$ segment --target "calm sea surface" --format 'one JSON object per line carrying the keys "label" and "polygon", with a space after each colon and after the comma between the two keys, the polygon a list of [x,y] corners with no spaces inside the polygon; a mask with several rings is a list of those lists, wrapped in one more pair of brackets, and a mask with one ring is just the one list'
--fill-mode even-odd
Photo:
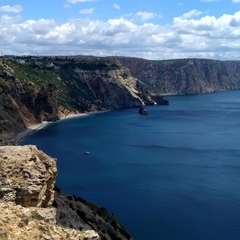
{"label": "calm sea surface", "polygon": [[[107,208],[109,212],[114,213],[130,232],[135,240],[240,240],[240,91],[229,91],[211,94],[192,96],[174,96],[166,97],[170,102],[170,106],[161,106],[147,107],[149,116],[139,115],[136,108],[93,115],[72,119],[68,119],[53,123],[24,139],[21,144],[36,144],[39,149],[56,158],[59,172],[57,179],[57,185],[62,191],[80,196],[101,206]],[[89,151],[91,155],[84,155],[85,151]]]}

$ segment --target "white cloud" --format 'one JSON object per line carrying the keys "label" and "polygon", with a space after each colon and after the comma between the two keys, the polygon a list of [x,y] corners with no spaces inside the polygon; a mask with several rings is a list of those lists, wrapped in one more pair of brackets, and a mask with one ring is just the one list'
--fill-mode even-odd
{"label": "white cloud", "polygon": [[125,14],[123,17],[123,18],[128,19],[133,22],[145,22],[149,20],[151,20],[157,18],[162,18],[162,16],[155,13],[147,12],[138,12],[135,14]]}
{"label": "white cloud", "polygon": [[88,2],[99,1],[97,0],[68,0],[67,3],[70,4],[75,4],[83,2]]}
{"label": "white cloud", "polygon": [[[86,54],[102,56],[105,55],[125,55],[153,59],[198,57],[222,59],[239,59],[240,45],[240,11],[230,15],[225,14],[217,18],[213,16],[204,16],[199,19],[193,19],[201,12],[194,10],[183,16],[175,17],[172,23],[167,25],[162,25],[143,22],[137,24],[131,17],[136,17],[136,14],[126,18],[112,19],[105,21],[82,19],[71,19],[60,25],[52,19],[41,19],[36,21],[32,20],[21,22],[21,18],[14,18],[3,14],[0,18],[0,42],[4,54],[17,54],[66,55]],[[139,11],[138,17],[147,20],[157,15],[145,14]]]}
{"label": "white cloud", "polygon": [[15,5],[13,6],[7,5],[3,6],[0,7],[0,12],[16,13],[18,13],[22,11],[23,9],[21,5]]}
{"label": "white cloud", "polygon": [[138,12],[136,15],[136,16],[141,18],[142,21],[146,21],[157,17],[158,15],[154,13],[148,12]]}
{"label": "white cloud", "polygon": [[201,2],[215,2],[220,0],[201,0]]}
{"label": "white cloud", "polygon": [[88,9],[83,9],[78,12],[81,14],[92,14],[94,10],[94,8],[86,8]]}
{"label": "white cloud", "polygon": [[116,4],[113,4],[113,7],[117,9],[121,9],[121,8],[118,4],[114,3]]}
{"label": "white cloud", "polygon": [[240,0],[232,0],[233,3],[240,3]]}
{"label": "white cloud", "polygon": [[14,16],[14,17],[6,15],[7,14],[4,14],[0,16],[0,43],[1,41],[1,34],[10,31],[9,27],[12,27],[12,25],[19,24],[20,20],[21,22],[21,17],[19,16]]}
{"label": "white cloud", "polygon": [[198,16],[202,14],[202,12],[195,9],[193,10],[192,10],[180,16],[180,18],[185,19],[194,18],[192,17]]}
{"label": "white cloud", "polygon": [[237,29],[240,28],[240,12],[238,12],[234,14],[231,18],[230,22],[230,26],[235,27],[236,27],[238,28],[235,30],[240,31],[240,29]]}

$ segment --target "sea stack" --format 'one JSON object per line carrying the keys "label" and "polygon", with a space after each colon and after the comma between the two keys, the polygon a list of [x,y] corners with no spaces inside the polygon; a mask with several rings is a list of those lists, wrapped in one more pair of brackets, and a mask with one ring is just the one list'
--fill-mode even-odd
{"label": "sea stack", "polygon": [[148,112],[146,108],[142,105],[139,109],[139,114],[146,115],[148,115]]}

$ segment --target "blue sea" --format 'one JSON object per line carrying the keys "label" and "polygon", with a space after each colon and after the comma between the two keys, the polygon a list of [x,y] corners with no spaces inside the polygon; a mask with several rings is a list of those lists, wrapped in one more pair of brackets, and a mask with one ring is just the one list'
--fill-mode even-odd
{"label": "blue sea", "polygon": [[[58,174],[56,185],[64,192],[74,194],[106,208],[118,218],[129,231],[135,240],[240,240],[240,90],[201,95],[177,96],[166,97],[171,103],[167,106],[147,106],[149,116],[139,115],[137,108],[108,112],[81,117],[63,120],[53,123],[24,139],[21,144],[34,144],[52,157],[57,158]],[[84,155],[87,150],[91,155]]]}

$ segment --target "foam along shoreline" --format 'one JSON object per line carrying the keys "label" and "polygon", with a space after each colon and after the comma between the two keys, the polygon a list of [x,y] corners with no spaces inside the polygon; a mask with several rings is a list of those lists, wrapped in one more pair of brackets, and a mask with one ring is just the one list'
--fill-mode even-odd
{"label": "foam along shoreline", "polygon": [[[43,122],[35,124],[29,126],[23,131],[17,134],[16,139],[17,143],[18,143],[22,140],[27,136],[33,133],[34,132],[39,130],[49,124],[53,122],[43,121]],[[66,119],[73,118],[77,117],[84,116],[88,115],[88,113],[81,113],[77,114],[70,114],[65,116],[61,118],[60,119],[59,121]]]}

